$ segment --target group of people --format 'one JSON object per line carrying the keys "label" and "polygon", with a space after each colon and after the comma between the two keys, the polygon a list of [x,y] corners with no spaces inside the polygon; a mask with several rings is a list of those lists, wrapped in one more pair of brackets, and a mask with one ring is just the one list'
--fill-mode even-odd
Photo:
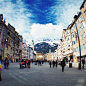
{"label": "group of people", "polygon": [[23,58],[20,64],[20,68],[24,68],[23,64],[24,66],[25,64],[25,69],[26,67],[30,68],[30,65],[31,61],[29,60],[23,60]]}
{"label": "group of people", "polygon": [[[49,64],[51,69],[51,65],[53,64],[53,68],[54,68],[55,64],[57,68],[58,60],[54,61],[53,59],[53,63],[50,59]],[[61,62],[62,72],[64,72],[64,68],[66,64],[65,65],[65,61],[64,58]]]}
{"label": "group of people", "polygon": [[38,67],[40,65],[41,67],[44,62],[43,60],[36,60],[35,63],[36,66],[38,63]]}
{"label": "group of people", "polygon": [[54,61],[55,60],[51,61],[50,59],[49,64],[51,69],[51,65],[53,64],[53,68],[54,68],[55,64],[57,68],[58,60]]}

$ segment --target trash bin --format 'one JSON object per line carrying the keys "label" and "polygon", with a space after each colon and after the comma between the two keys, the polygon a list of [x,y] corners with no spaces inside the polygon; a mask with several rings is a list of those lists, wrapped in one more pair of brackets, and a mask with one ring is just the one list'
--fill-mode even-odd
{"label": "trash bin", "polygon": [[69,67],[72,67],[72,63],[69,63]]}

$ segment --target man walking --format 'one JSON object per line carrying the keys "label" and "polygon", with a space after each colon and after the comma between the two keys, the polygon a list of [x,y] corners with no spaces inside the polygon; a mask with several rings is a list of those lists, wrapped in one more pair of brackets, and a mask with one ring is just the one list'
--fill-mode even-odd
{"label": "man walking", "polygon": [[51,69],[51,60],[49,61],[50,67]]}
{"label": "man walking", "polygon": [[56,67],[57,69],[58,60],[56,60]]}
{"label": "man walking", "polygon": [[84,70],[85,59],[83,57],[82,61],[83,67]]}
{"label": "man walking", "polygon": [[62,68],[62,72],[64,72],[65,60],[63,59],[61,63]]}

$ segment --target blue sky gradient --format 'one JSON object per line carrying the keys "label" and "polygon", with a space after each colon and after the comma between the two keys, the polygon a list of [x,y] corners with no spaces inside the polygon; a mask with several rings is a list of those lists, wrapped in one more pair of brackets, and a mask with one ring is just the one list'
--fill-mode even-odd
{"label": "blue sky gradient", "polygon": [[14,26],[19,33],[19,34],[23,36],[24,40],[27,40],[27,43],[31,43],[31,40],[48,39],[46,38],[55,39],[60,39],[62,35],[62,30],[67,28],[68,25],[72,22],[74,15],[78,12],[80,7],[84,0],[0,0],[0,14],[3,14],[4,18],[8,21],[6,22],[9,23]]}

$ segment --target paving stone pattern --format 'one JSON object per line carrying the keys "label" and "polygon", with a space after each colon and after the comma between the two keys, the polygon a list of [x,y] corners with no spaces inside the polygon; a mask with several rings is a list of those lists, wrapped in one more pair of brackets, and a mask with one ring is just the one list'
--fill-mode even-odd
{"label": "paving stone pattern", "polygon": [[61,67],[59,64],[57,68],[55,67],[53,68],[52,66],[51,69],[48,63],[45,63],[41,66],[35,65],[33,64],[35,63],[31,64],[31,68],[30,69],[28,68],[20,69],[19,66],[19,62],[15,62],[17,63],[12,63],[9,65],[9,69],[4,69],[4,67],[3,65],[3,69],[1,73],[2,77],[2,81],[0,82],[0,86],[86,86],[86,69],[82,69],[80,70],[77,68],[71,68],[65,67],[64,71],[63,73]]}

